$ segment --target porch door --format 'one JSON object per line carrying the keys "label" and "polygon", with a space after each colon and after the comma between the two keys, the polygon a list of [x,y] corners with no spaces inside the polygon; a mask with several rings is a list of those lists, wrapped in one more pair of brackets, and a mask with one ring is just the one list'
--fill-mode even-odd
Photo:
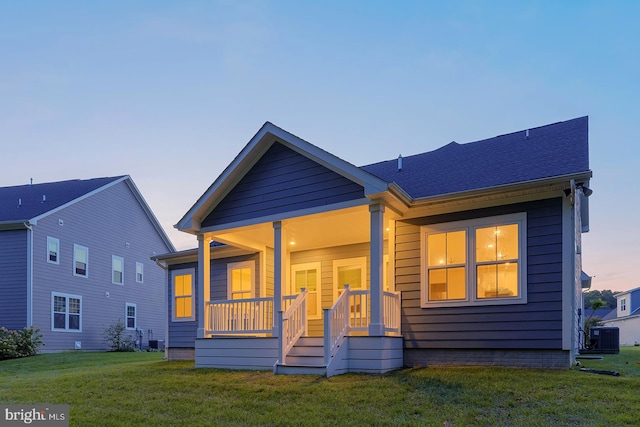
{"label": "porch door", "polygon": [[299,294],[304,287],[307,291],[307,315],[309,320],[321,319],[322,312],[321,307],[321,295],[320,272],[321,265],[319,261],[313,263],[309,263],[292,265],[292,294]]}
{"label": "porch door", "polygon": [[[359,257],[355,258],[334,260],[334,302],[344,290],[344,285],[348,283],[350,291],[364,290],[368,289],[366,278],[366,257]],[[350,311],[352,315],[357,318],[362,318],[368,316],[368,296],[362,295],[353,297],[350,303]]]}

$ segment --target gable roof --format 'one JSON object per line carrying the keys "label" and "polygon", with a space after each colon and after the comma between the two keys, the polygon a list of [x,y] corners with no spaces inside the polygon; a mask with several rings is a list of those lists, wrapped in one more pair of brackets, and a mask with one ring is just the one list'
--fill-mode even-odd
{"label": "gable roof", "polygon": [[334,172],[355,182],[363,187],[366,194],[383,193],[394,189],[394,186],[362,169],[276,126],[267,121],[230,164],[174,227],[180,230],[189,232],[198,231],[199,223],[228,193],[248,172],[251,168],[274,143],[278,142],[286,147],[299,153]]}
{"label": "gable roof", "polygon": [[6,187],[0,187],[0,228],[24,228],[28,224],[34,224],[40,219],[105,189],[122,182],[126,183],[145,212],[147,216],[167,246],[172,251],[176,250],[131,178],[127,175],[121,176],[96,178],[84,180],[73,180]]}
{"label": "gable roof", "polygon": [[517,184],[539,184],[573,179],[588,180],[591,176],[588,155],[588,116],[565,121],[464,144],[452,143],[436,150],[403,158],[401,170],[396,159],[358,167],[335,156],[267,121],[232,162],[175,226],[179,230],[190,232],[199,232],[201,222],[222,200],[271,146],[278,142],[364,187],[364,194],[371,199],[381,199],[401,211],[417,201],[445,195],[453,195],[479,190],[488,191]]}
{"label": "gable roof", "polygon": [[118,180],[123,180],[123,176],[109,177],[82,180],[74,180],[7,187],[0,187],[0,222],[25,222],[41,216],[72,201]]}
{"label": "gable roof", "polygon": [[436,150],[402,158],[402,170],[399,171],[397,159],[362,166],[362,169],[390,182],[395,182],[413,198],[417,199],[533,181],[549,178],[589,172],[588,145],[588,118],[587,116],[464,144],[452,142]]}

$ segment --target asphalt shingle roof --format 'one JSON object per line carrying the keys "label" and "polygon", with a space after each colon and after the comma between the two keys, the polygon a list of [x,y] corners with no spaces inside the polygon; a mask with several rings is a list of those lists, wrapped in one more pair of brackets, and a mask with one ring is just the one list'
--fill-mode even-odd
{"label": "asphalt shingle roof", "polygon": [[28,220],[39,216],[112,182],[122,178],[123,176],[109,177],[82,180],[74,180],[7,187],[0,187],[0,222],[7,222]]}
{"label": "asphalt shingle roof", "polygon": [[395,182],[411,196],[416,199],[530,181],[540,179],[589,171],[588,148],[588,116],[503,135],[479,141],[463,144],[452,142],[445,146],[430,152],[404,157],[402,170],[398,170],[398,159],[362,166],[362,169],[388,182]]}

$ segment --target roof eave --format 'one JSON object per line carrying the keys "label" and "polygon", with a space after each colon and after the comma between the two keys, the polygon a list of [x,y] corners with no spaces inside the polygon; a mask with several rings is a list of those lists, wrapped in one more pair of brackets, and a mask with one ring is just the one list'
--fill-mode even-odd
{"label": "roof eave", "polygon": [[588,170],[582,172],[532,180],[483,188],[474,190],[451,193],[414,199],[412,207],[444,203],[445,202],[460,201],[468,199],[480,199],[492,196],[507,195],[516,192],[520,192],[533,189],[539,189],[543,191],[564,190],[568,183],[574,180],[579,183],[588,181],[592,176],[592,171]]}

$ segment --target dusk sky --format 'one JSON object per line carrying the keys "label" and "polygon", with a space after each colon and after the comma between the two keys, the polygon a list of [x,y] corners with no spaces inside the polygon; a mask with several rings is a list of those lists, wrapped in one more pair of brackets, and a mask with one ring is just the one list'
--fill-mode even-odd
{"label": "dusk sky", "polygon": [[7,186],[96,177],[130,175],[178,249],[196,247],[196,239],[172,228],[267,120],[357,166],[436,149],[452,141],[464,143],[588,115],[590,124],[590,164],[593,169],[590,232],[583,237],[583,268],[593,277],[592,289],[624,290],[640,286],[640,234],[636,226],[640,210],[640,186],[630,181],[640,165],[639,129],[634,128],[640,121],[640,1],[319,1],[0,1],[0,186]]}

